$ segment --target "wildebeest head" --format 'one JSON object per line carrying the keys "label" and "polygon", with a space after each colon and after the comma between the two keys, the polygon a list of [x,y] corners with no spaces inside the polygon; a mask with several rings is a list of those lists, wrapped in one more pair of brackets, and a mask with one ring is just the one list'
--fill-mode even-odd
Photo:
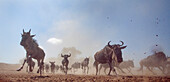
{"label": "wildebeest head", "polygon": [[83,60],[85,61],[89,61],[89,58],[87,57]]}
{"label": "wildebeest head", "polygon": [[124,46],[123,47],[124,43],[123,41],[119,41],[122,43],[121,45],[119,44],[110,45],[111,40],[110,42],[109,40],[108,45],[112,50],[113,48],[113,50],[115,53],[117,57],[118,63],[121,63],[123,61],[121,49],[123,49],[127,47],[128,46]]}
{"label": "wildebeest head", "polygon": [[20,45],[25,46],[27,46],[28,41],[33,41],[32,37],[36,36],[34,35],[30,35],[31,30],[30,28],[29,32],[25,32],[23,28],[23,34],[21,34],[22,38],[20,44]]}
{"label": "wildebeest head", "polygon": [[61,57],[64,57],[64,59],[68,59],[66,58],[71,57],[71,52],[68,56],[67,54],[63,55],[61,53]]}
{"label": "wildebeest head", "polygon": [[48,62],[52,65],[55,65],[55,62]]}
{"label": "wildebeest head", "polygon": [[81,63],[77,62],[76,62],[70,66],[73,68],[80,68]]}
{"label": "wildebeest head", "polygon": [[167,61],[167,58],[164,52],[155,52],[155,56],[157,57],[159,61]]}

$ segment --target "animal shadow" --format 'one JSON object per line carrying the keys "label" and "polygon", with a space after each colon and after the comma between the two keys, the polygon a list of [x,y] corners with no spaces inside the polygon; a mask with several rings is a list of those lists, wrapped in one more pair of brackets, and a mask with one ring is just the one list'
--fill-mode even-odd
{"label": "animal shadow", "polygon": [[29,78],[33,79],[44,78],[49,78],[51,76],[34,76]]}

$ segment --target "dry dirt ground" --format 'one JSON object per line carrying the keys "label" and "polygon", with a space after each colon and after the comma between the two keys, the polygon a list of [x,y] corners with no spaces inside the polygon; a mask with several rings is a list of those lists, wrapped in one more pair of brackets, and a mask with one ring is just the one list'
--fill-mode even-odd
{"label": "dry dirt ground", "polygon": [[170,82],[170,76],[166,76],[152,75],[153,76],[147,75],[123,75],[119,74],[118,76],[115,75],[109,76],[102,74],[104,75],[97,75],[97,76],[93,73],[89,75],[77,74],[70,73],[67,75],[64,74],[60,72],[56,73],[57,74],[46,73],[42,76],[40,78],[39,74],[36,74],[35,70],[34,73],[26,73],[25,70],[19,72],[15,70],[21,65],[17,65],[1,64],[0,62],[0,82]]}
{"label": "dry dirt ground", "polygon": [[26,81],[33,82],[31,81],[35,82],[33,81],[40,82],[63,82],[61,81],[66,82],[109,82],[107,81],[112,82],[116,82],[120,81],[127,82],[170,82],[170,77],[162,76],[118,76],[112,75],[114,76],[100,75],[97,76],[93,75],[76,75],[70,74],[66,75],[62,74],[58,74],[50,75],[52,74],[40,76],[36,74],[19,73],[8,73],[6,74],[0,74],[0,82],[2,81],[7,82],[5,81],[10,82],[12,81],[17,82],[15,81],[20,82],[24,82]]}

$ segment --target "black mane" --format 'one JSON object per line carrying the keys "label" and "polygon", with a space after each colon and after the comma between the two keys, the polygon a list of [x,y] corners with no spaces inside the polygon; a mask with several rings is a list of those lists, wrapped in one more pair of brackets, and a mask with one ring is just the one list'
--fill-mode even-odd
{"label": "black mane", "polygon": [[38,46],[39,46],[37,42],[37,40],[33,39],[33,42]]}

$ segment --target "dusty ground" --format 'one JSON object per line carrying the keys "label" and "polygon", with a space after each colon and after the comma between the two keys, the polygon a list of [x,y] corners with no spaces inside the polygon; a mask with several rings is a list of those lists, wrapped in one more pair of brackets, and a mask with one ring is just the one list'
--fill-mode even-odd
{"label": "dusty ground", "polygon": [[[56,74],[46,73],[42,76],[40,78],[39,74],[36,74],[35,70],[34,73],[26,73],[25,70],[19,72],[15,70],[21,65],[12,65],[4,64],[0,64],[0,82],[26,82],[24,81],[33,82],[31,81],[36,82],[53,82],[55,81],[60,82],[64,81],[63,82],[67,81],[68,82],[109,82],[116,82],[120,81],[127,82],[170,82],[170,76],[165,76],[167,75],[162,76],[158,75],[154,76],[155,75],[130,75],[132,74],[123,75],[119,74],[117,77],[116,75],[108,76],[104,74],[95,76],[94,73],[91,72],[91,73],[92,74],[88,75],[79,74],[80,71],[75,74],[74,74],[70,72],[68,73],[70,74],[66,75],[61,72],[57,72]],[[94,72],[94,70],[92,71]]]}
{"label": "dusty ground", "polygon": [[74,82],[72,81],[79,82],[108,82],[106,81],[114,82],[112,81],[116,82],[120,81],[133,82],[168,82],[168,81],[170,82],[170,77],[164,76],[160,77],[162,76],[114,76],[116,75],[111,76],[101,75],[97,76],[93,75],[79,75],[67,74],[69,75],[58,74],[50,75],[52,74],[42,76],[40,77],[39,75],[35,74],[19,73],[15,73],[17,74],[13,73],[13,74],[8,73],[6,74],[0,74],[0,82],[3,81],[15,81],[19,82],[28,81],[30,82],[31,81],[48,82],[58,81],[59,82],[65,81],[70,82]]}

